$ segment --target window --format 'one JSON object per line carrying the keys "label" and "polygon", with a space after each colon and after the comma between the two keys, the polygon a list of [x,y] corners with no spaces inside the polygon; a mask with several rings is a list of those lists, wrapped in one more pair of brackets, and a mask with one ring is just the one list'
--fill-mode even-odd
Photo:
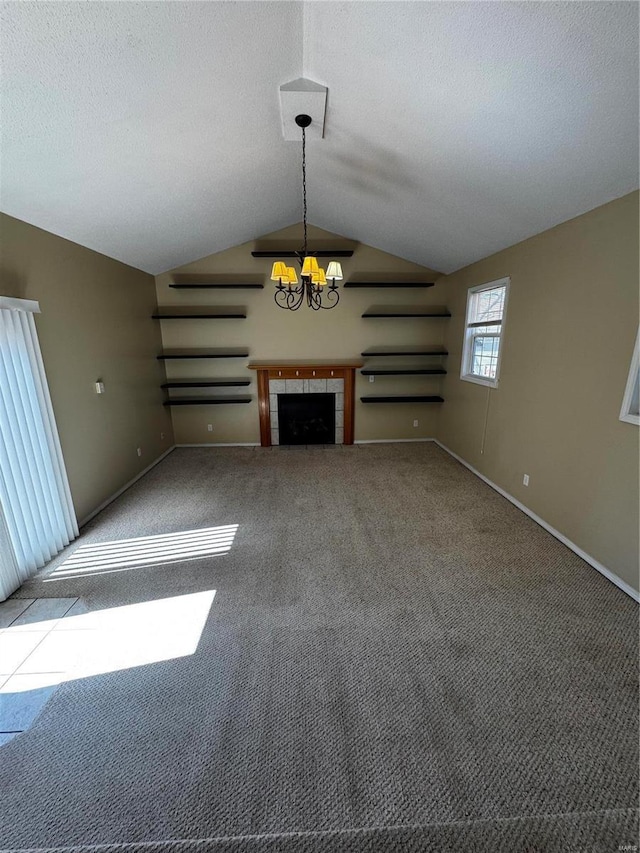
{"label": "window", "polygon": [[640,425],[640,330],[636,339],[634,351],[632,358],[620,415],[620,420],[633,424]]}
{"label": "window", "polygon": [[506,308],[509,278],[505,278],[500,280],[470,288],[468,292],[465,331],[461,372],[461,379],[492,387],[498,384],[502,346],[502,337]]}

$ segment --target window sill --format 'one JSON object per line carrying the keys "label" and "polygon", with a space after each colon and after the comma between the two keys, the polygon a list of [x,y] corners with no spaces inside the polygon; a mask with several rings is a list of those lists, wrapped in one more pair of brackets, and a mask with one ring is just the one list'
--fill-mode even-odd
{"label": "window sill", "polygon": [[640,415],[637,415],[629,413],[624,415],[620,415],[619,420],[624,422],[629,423],[640,426]]}
{"label": "window sill", "polygon": [[463,374],[460,376],[461,380],[488,387],[494,388],[498,387],[498,379],[493,380],[475,376],[467,374]]}

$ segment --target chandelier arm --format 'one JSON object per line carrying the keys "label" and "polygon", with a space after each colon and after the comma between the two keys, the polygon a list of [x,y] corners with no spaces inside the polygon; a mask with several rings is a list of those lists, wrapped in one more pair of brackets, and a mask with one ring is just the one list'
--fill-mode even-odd
{"label": "chandelier arm", "polygon": [[298,287],[277,289],[274,295],[274,300],[278,306],[286,310],[297,310],[302,303],[304,295],[304,285],[299,285]]}
{"label": "chandelier arm", "polygon": [[307,302],[308,306],[317,311],[321,306],[321,298],[319,292],[319,288],[315,287],[312,282],[309,282],[307,286]]}
{"label": "chandelier arm", "polygon": [[327,300],[330,304],[327,305],[321,304],[320,307],[326,310],[334,308],[338,303],[340,299],[340,292],[336,287],[335,289],[330,287],[325,294]]}
{"label": "chandelier arm", "polygon": [[288,306],[289,310],[295,311],[299,309],[303,302],[303,293],[300,293],[294,303],[293,298],[290,305]]}
{"label": "chandelier arm", "polygon": [[302,305],[304,297],[304,288],[301,283],[295,290],[296,295],[295,305],[293,310],[296,310]]}

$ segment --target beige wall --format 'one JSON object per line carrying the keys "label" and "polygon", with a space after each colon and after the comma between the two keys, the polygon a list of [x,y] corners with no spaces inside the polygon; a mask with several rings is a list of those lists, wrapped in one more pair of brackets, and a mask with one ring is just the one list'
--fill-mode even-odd
{"label": "beige wall", "polygon": [[[77,517],[84,518],[173,444],[170,416],[162,404],[163,366],[155,357],[162,347],[157,322],[150,319],[156,304],[153,277],[102,255],[0,213],[0,295],[37,300],[43,312],[35,318]],[[106,385],[106,394],[97,396],[93,385],[99,377]],[[136,447],[142,447],[142,457],[137,457]]]}
{"label": "beige wall", "polygon": [[[371,345],[442,343],[447,320],[416,320],[362,319],[363,310],[375,304],[445,303],[444,285],[423,290],[341,290],[340,304],[333,310],[315,312],[303,305],[297,312],[286,311],[274,305],[274,284],[269,281],[272,259],[252,259],[253,241],[172,270],[156,278],[158,305],[241,305],[247,308],[247,320],[162,320],[164,347],[248,346],[251,358],[225,361],[166,362],[168,378],[250,375],[252,404],[235,406],[176,407],[172,410],[176,443],[260,442],[255,376],[245,368],[250,359],[297,358],[354,358]],[[441,380],[437,377],[377,377],[373,384],[357,373],[355,425],[355,440],[434,437],[437,429],[438,404],[361,404],[358,397],[369,394],[438,393]],[[435,281],[436,272],[357,243],[352,259],[342,259],[345,281],[350,277],[381,279],[398,275],[415,280]],[[255,275],[265,283],[264,290],[179,291],[168,288],[175,274]],[[278,241],[295,249],[302,243],[300,224],[261,238],[258,242]],[[352,248],[354,244],[310,226],[310,241]],[[229,393],[241,393],[248,389],[238,388]],[[209,423],[213,424],[213,433],[206,431]],[[419,420],[419,427],[413,428],[413,419]]]}
{"label": "beige wall", "polygon": [[[356,405],[356,440],[435,437],[636,589],[638,585],[638,428],[618,419],[638,323],[638,193],[633,193],[437,281],[437,286],[424,291],[342,290],[341,304],[331,312],[284,312],[274,304],[268,261],[250,257],[254,243],[244,244],[156,277],[156,290],[151,276],[12,218],[1,215],[0,295],[39,300],[42,312],[36,320],[77,515],[82,519],[174,443],[169,412],[162,404],[163,365],[154,358],[161,348],[161,325],[164,347],[248,346],[252,358],[353,358],[374,344],[445,343],[449,351],[447,378],[377,378],[373,385],[358,374],[356,395],[443,390],[445,405]],[[500,387],[492,390],[459,380],[467,287],[511,276]],[[168,376],[249,375],[253,402],[247,406],[177,408],[173,410],[176,443],[258,442],[259,438],[255,378],[244,360],[167,363]],[[345,278],[401,276],[434,279],[431,271],[363,245],[356,245],[353,258],[344,260]],[[247,308],[247,321],[152,321],[157,293],[158,304],[241,304]],[[174,291],[167,285],[177,273],[262,276],[267,287],[258,291]],[[411,303],[447,304],[453,315],[451,321],[364,320],[360,315],[369,305]],[[299,225],[262,239],[299,244]],[[309,230],[313,239],[345,242],[317,229]],[[96,396],[93,385],[99,377],[106,383],[106,395]],[[521,485],[524,472],[531,476],[529,488]]]}
{"label": "beige wall", "polygon": [[[638,326],[638,193],[633,193],[512,247],[442,279],[453,316],[448,326],[449,372],[444,383],[444,397],[438,437],[448,447],[629,584],[638,590],[638,428],[618,419]],[[459,380],[467,288],[507,276],[511,277],[499,389],[491,389]],[[523,473],[530,474],[530,487],[523,487]]]}

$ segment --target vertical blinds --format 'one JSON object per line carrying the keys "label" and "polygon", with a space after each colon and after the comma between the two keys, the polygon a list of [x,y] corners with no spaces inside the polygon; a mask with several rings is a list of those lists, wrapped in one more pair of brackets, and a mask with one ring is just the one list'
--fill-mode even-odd
{"label": "vertical blinds", "polygon": [[0,541],[8,538],[12,553],[0,560],[0,601],[4,599],[78,535],[78,531],[35,326],[33,312],[39,310],[37,303],[0,297]]}

